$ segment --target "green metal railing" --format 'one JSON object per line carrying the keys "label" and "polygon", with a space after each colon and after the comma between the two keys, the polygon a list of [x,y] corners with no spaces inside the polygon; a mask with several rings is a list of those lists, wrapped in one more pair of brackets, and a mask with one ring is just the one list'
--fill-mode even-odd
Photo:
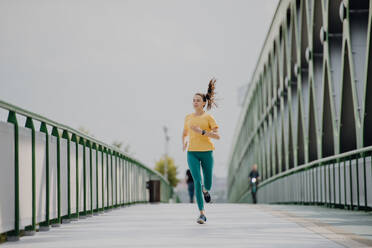
{"label": "green metal railing", "polygon": [[[7,122],[13,124],[14,128],[14,186],[9,184],[9,191],[14,193],[14,228],[6,232],[7,236],[16,239],[21,235],[20,218],[20,181],[19,142],[20,138],[18,121],[17,116],[26,117],[25,128],[31,131],[31,139],[32,157],[30,157],[32,168],[32,222],[23,229],[27,232],[34,232],[38,224],[41,229],[47,230],[50,225],[58,225],[64,221],[91,215],[122,206],[138,203],[149,202],[146,186],[146,181],[152,179],[161,181],[161,202],[168,202],[172,196],[173,190],[168,181],[159,173],[147,167],[142,163],[116,148],[72,128],[0,100],[0,109],[8,110],[8,117]],[[36,197],[37,193],[36,182],[36,134],[45,134],[45,140],[45,185],[46,190],[45,195],[45,216],[43,221],[38,223],[36,219]],[[56,190],[57,196],[57,218],[51,218],[51,196],[50,173],[50,145],[51,139],[56,140],[56,168],[57,186]],[[61,174],[61,163],[62,159],[61,148],[62,143],[67,145],[67,154],[63,159],[67,159],[67,181],[62,181]],[[67,187],[67,203],[62,201],[61,192],[63,187]],[[67,215],[62,214],[62,204],[68,204]],[[34,121],[40,122],[39,132],[35,127]],[[72,182],[71,177],[72,173],[76,173],[76,181]],[[81,196],[85,202],[80,206]],[[76,194],[76,199],[72,199],[72,193]],[[49,126],[52,132],[47,131]],[[78,175],[81,170],[83,175]],[[72,201],[76,201],[73,207]]]}
{"label": "green metal railing", "polygon": [[[263,181],[259,186],[258,197],[260,202],[265,203],[316,204],[349,209],[372,209],[372,146],[328,157],[311,162],[281,173],[268,179]],[[242,189],[239,196],[237,196],[238,202],[251,202],[250,194],[251,192],[247,184],[246,188]],[[296,181],[290,180],[291,176],[301,179]],[[293,191],[295,195],[290,196]],[[290,182],[286,185],[286,181]]]}

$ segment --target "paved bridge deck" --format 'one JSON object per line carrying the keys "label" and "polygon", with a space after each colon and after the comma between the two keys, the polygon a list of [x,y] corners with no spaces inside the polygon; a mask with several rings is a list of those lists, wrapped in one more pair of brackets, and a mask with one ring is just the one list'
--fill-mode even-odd
{"label": "paved bridge deck", "polygon": [[196,205],[188,204],[145,204],[113,210],[98,216],[88,218],[62,225],[47,232],[38,232],[35,236],[23,237],[17,242],[6,242],[0,246],[5,247],[36,247],[40,248],[45,247],[159,247],[297,247],[325,247],[329,248],[344,247],[372,247],[372,213],[329,209],[320,207],[302,206],[227,204],[217,204],[207,205],[207,212],[208,222],[204,225],[200,225],[195,222],[197,216]]}

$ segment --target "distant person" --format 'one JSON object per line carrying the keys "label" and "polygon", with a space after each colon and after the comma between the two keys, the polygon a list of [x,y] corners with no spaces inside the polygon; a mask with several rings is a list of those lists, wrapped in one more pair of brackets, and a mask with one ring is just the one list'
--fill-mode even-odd
{"label": "distant person", "polygon": [[187,169],[186,174],[186,181],[188,186],[188,190],[190,201],[190,203],[193,203],[194,201],[194,183],[190,170],[191,169]]}
{"label": "distant person", "polygon": [[260,177],[257,168],[257,164],[254,164],[249,174],[249,181],[252,197],[253,203],[256,204],[257,202],[257,197],[256,199],[257,193],[257,186],[260,179]]}
{"label": "distant person", "polygon": [[[218,128],[215,119],[204,111],[204,107],[207,105],[207,110],[211,109],[213,105],[216,106],[215,99],[215,86],[216,80],[213,79],[209,82],[207,94],[200,93],[196,93],[193,98],[193,105],[195,112],[187,115],[185,118],[183,134],[182,138],[183,148],[184,152],[188,146],[187,155],[187,160],[194,182],[196,199],[200,214],[199,218],[197,219],[197,223],[204,224],[207,219],[205,215],[203,196],[206,202],[210,202],[211,198],[208,191],[210,190],[212,185],[213,162],[213,155],[214,145],[210,138],[219,139]],[[200,166],[203,172],[203,179],[204,185],[202,185],[201,173],[200,172]],[[186,139],[187,135],[189,138],[189,145]]]}

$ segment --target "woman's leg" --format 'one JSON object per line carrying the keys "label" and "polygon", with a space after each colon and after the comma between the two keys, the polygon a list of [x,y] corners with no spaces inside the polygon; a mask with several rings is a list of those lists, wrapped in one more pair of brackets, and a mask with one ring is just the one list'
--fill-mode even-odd
{"label": "woman's leg", "polygon": [[207,151],[209,152],[202,152],[204,153],[200,156],[201,160],[201,165],[203,172],[203,176],[204,188],[208,191],[211,189],[212,185],[213,169],[214,161],[213,156],[213,152],[211,151]]}
{"label": "woman's leg", "polygon": [[198,207],[200,211],[204,210],[204,205],[202,193],[202,185],[200,171],[200,161],[198,157],[196,156],[195,152],[190,152],[190,150],[187,154],[187,159],[190,170],[194,181],[195,193],[198,206]]}

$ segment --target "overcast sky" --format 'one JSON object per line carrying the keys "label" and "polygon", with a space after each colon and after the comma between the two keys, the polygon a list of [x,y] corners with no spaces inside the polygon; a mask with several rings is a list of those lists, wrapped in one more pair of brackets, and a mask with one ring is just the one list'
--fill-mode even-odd
{"label": "overcast sky", "polygon": [[226,176],[228,159],[237,120],[241,109],[238,105],[238,88],[248,83],[279,0],[105,0],[38,0],[0,0],[0,99],[4,100],[75,128],[83,126],[97,138],[110,144],[116,140],[130,145],[135,157],[150,167],[164,154],[164,142],[163,125],[168,125],[170,137],[170,154],[180,168],[179,177],[183,178],[187,167],[186,154],[182,152],[181,137],[185,115],[192,112],[192,98],[195,92],[206,92],[209,79],[216,76],[219,108],[211,112],[220,126],[221,139],[215,142],[215,175]]}

